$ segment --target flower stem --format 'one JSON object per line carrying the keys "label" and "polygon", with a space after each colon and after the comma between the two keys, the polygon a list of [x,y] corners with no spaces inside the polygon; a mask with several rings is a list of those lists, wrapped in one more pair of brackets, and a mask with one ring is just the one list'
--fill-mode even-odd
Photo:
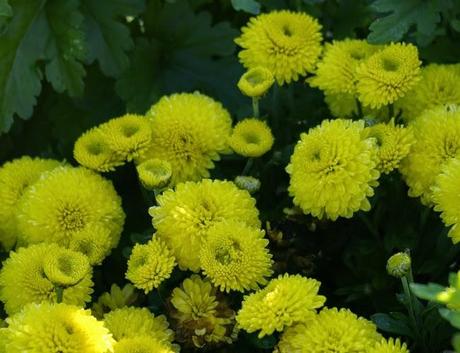
{"label": "flower stem", "polygon": [[253,97],[252,99],[252,103],[253,113],[254,117],[258,119],[260,116],[259,106],[259,102],[260,98],[258,97]]}
{"label": "flower stem", "polygon": [[248,175],[248,174],[254,163],[254,159],[249,157],[244,168],[241,174],[243,176]]}
{"label": "flower stem", "polygon": [[357,107],[358,118],[361,119],[363,118],[363,110],[361,102],[360,103],[359,99],[355,98],[356,103]]}
{"label": "flower stem", "polygon": [[55,288],[56,294],[56,299],[57,303],[62,303],[63,297],[63,292],[64,288],[60,286],[56,286]]}

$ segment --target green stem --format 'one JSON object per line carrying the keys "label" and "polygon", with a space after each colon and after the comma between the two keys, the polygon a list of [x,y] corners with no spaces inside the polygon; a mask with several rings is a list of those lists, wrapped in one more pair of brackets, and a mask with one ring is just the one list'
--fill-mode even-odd
{"label": "green stem", "polygon": [[241,174],[243,176],[248,175],[248,174],[254,163],[254,159],[249,157],[244,168]]}
{"label": "green stem", "polygon": [[424,352],[426,352],[426,347],[424,338],[420,331],[419,316],[415,309],[415,302],[417,299],[413,296],[409,286],[409,282],[413,282],[412,270],[410,268],[409,274],[401,278],[402,283],[405,296],[409,306],[409,315],[413,325],[415,332],[417,343],[422,347]]}
{"label": "green stem", "polygon": [[260,116],[259,106],[259,102],[260,98],[258,97],[252,97],[252,103],[253,113],[254,117],[258,119]]}
{"label": "green stem", "polygon": [[356,97],[355,99],[357,107],[358,118],[361,119],[363,118],[363,108],[361,103]]}
{"label": "green stem", "polygon": [[390,119],[394,118],[394,106],[395,105],[391,104],[388,106],[389,118],[388,120],[392,120]]}
{"label": "green stem", "polygon": [[59,286],[57,286],[55,287],[56,295],[56,299],[57,303],[62,303],[63,299],[63,292],[64,288]]}

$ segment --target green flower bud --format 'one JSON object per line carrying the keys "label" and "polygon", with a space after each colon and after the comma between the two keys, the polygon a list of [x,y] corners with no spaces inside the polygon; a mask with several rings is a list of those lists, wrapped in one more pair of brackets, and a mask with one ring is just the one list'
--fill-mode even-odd
{"label": "green flower bud", "polygon": [[251,194],[255,193],[256,192],[260,189],[261,183],[259,179],[249,176],[237,176],[234,181],[238,188],[245,190],[246,190]]}
{"label": "green flower bud", "polygon": [[388,259],[386,268],[388,273],[392,276],[399,278],[406,276],[410,272],[411,266],[411,259],[409,254],[404,252],[400,252],[395,254]]}

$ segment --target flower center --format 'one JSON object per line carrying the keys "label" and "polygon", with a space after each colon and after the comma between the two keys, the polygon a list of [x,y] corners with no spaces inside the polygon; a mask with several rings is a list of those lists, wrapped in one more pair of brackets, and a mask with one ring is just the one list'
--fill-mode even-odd
{"label": "flower center", "polygon": [[83,212],[79,208],[71,207],[67,207],[62,210],[59,218],[59,222],[62,228],[66,231],[78,231],[84,228],[85,224],[85,218]]}
{"label": "flower center", "polygon": [[254,133],[245,133],[243,136],[244,140],[249,144],[259,144],[260,141],[259,136],[258,136]]}
{"label": "flower center", "polygon": [[72,263],[69,259],[62,257],[61,256],[58,260],[58,267],[61,272],[68,276],[72,275],[72,271],[73,267],[72,268]]}
{"label": "flower center", "polygon": [[99,142],[97,142],[93,141],[87,145],[87,150],[89,154],[97,156],[98,155],[102,154],[103,150],[103,145]]}
{"label": "flower center", "polygon": [[386,58],[384,58],[382,62],[384,70],[386,71],[393,72],[398,70],[399,66],[399,64],[393,60]]}
{"label": "flower center", "polygon": [[134,135],[139,131],[139,127],[136,125],[126,125],[122,127],[122,131],[124,136],[128,138],[133,136]]}

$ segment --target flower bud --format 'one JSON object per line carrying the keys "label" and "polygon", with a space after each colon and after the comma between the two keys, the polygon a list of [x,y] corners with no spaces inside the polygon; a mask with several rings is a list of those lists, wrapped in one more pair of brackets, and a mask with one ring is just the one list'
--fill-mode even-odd
{"label": "flower bud", "polygon": [[169,182],[171,178],[172,174],[172,169],[170,163],[166,161],[154,158],[155,159],[150,159],[140,164],[136,167],[140,181],[146,189],[152,190],[153,189],[158,189],[166,186]]}
{"label": "flower bud", "polygon": [[251,194],[255,193],[256,192],[260,189],[261,184],[260,180],[254,177],[248,176],[237,176],[234,181],[238,188],[245,190],[246,190]]}
{"label": "flower bud", "polygon": [[399,278],[406,276],[410,272],[411,266],[411,259],[409,254],[404,252],[400,252],[395,254],[388,259],[386,268],[388,273],[392,276]]}
{"label": "flower bud", "polygon": [[274,79],[273,75],[271,71],[263,67],[256,67],[249,70],[244,74],[243,74],[238,83],[238,87],[243,94],[249,97],[259,97],[265,94],[270,88],[274,84]]}

